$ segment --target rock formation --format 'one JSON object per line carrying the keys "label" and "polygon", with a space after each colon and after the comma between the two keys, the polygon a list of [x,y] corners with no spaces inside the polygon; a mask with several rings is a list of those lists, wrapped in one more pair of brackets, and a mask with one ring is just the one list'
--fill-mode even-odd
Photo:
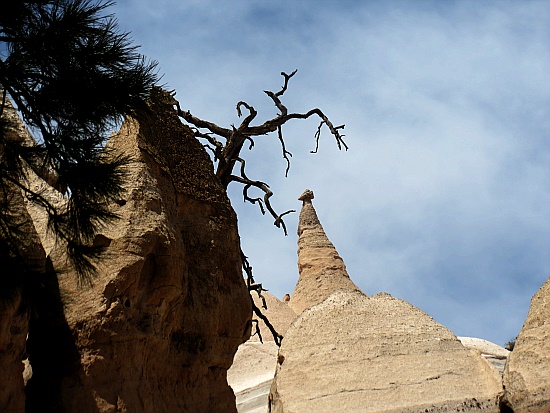
{"label": "rock formation", "polygon": [[[238,413],[263,413],[267,410],[269,389],[276,369],[278,348],[273,339],[269,330],[262,320],[258,321],[263,340],[263,344],[256,333],[247,342],[240,345],[232,365],[228,372],[228,381],[236,395]],[[288,306],[269,293],[263,292],[267,309],[261,309],[278,333],[284,335],[296,315]],[[262,308],[264,302],[253,292],[254,302],[258,308]],[[255,327],[252,332],[254,334]]]}
{"label": "rock formation", "polygon": [[133,157],[129,170],[127,193],[113,206],[120,219],[97,235],[94,243],[106,247],[105,259],[99,263],[99,271],[90,288],[78,288],[73,274],[61,274],[60,283],[68,326],[75,340],[73,356],[58,382],[58,406],[50,407],[50,411],[87,413],[120,412],[235,412],[235,397],[227,382],[226,375],[238,345],[247,339],[250,330],[251,306],[242,275],[236,217],[223,188],[214,175],[211,162],[203,147],[180,121],[163,91],[156,88],[152,91],[150,107],[125,121],[120,131],[109,142],[109,148]]}
{"label": "rock formation", "polygon": [[298,266],[300,277],[288,304],[298,315],[307,308],[321,302],[334,292],[341,289],[352,291],[359,291],[358,287],[350,279],[343,260],[339,255],[336,249],[326,235],[321,224],[311,201],[314,197],[312,190],[306,190],[299,198],[303,203],[299,218],[298,233],[299,237],[298,244]]}
{"label": "rock formation", "polygon": [[466,348],[474,350],[479,353],[481,357],[485,358],[489,362],[502,374],[503,374],[506,362],[509,355],[510,351],[496,344],[480,338],[464,337],[457,337]]}
{"label": "rock formation", "polygon": [[[16,185],[3,181],[0,193],[0,207],[4,215],[9,217],[12,231],[8,236],[5,232],[0,240],[0,405],[0,412],[13,413],[23,413],[25,409],[25,390],[23,378],[24,366],[23,362],[26,352],[26,341],[33,315],[33,310],[29,305],[29,301],[40,292],[43,282],[51,274],[51,266],[25,206],[25,200],[20,190]],[[1,117],[8,122],[9,126],[4,139],[19,142],[29,141],[30,137],[26,128],[9,102],[7,100]],[[17,246],[18,254],[1,241],[9,238],[10,242]],[[0,144],[0,154],[5,150]],[[4,221],[2,230],[6,229]]]}
{"label": "rock formation", "polygon": [[[23,376],[23,364],[22,362],[25,351],[25,343],[28,330],[28,313],[22,303],[22,295],[20,290],[12,293],[13,297],[7,301],[4,297],[0,306],[0,364],[1,368],[0,381],[0,411],[8,413],[23,413],[25,410],[25,400]],[[3,265],[5,260],[1,260]]]}
{"label": "rock formation", "polygon": [[466,349],[451,332],[420,310],[409,304],[384,293],[369,298],[359,291],[337,291],[320,304],[304,311],[288,330],[279,351],[277,371],[270,393],[270,413],[331,412],[378,412],[383,413],[449,412],[453,411],[468,412],[483,411],[497,413],[502,389],[500,373],[475,352]]}
{"label": "rock formation", "polygon": [[550,277],[532,298],[530,308],[525,322],[518,336],[513,350],[509,356],[504,375],[505,396],[507,404],[513,408],[514,413],[546,413],[550,411],[550,285]]}
{"label": "rock formation", "polygon": [[278,354],[276,374],[270,392],[269,411],[275,413],[328,412],[368,412],[401,413],[458,411],[465,412],[484,411],[498,413],[503,388],[500,373],[476,352],[466,349],[454,334],[420,310],[406,302],[382,293],[369,297],[362,293],[349,278],[342,260],[326,236],[311,203],[314,194],[307,190],[300,198],[303,202],[298,231],[300,237],[298,255],[300,278],[289,303],[300,315],[288,329]]}

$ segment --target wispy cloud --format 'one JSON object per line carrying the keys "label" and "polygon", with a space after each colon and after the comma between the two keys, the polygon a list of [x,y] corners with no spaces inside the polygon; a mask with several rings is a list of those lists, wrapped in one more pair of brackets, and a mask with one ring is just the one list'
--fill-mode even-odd
{"label": "wispy cloud", "polygon": [[[339,153],[327,130],[323,132],[319,154],[311,155],[316,122],[296,122],[285,129],[288,148],[294,155],[289,179],[284,179],[284,165],[276,138],[259,137],[255,149],[248,154],[249,176],[269,182],[275,194],[273,202],[278,210],[301,207],[295,198],[308,186],[316,192],[315,204],[326,231],[345,260],[351,277],[369,294],[384,290],[413,303],[459,334],[479,336],[501,344],[519,332],[531,297],[550,273],[550,119],[550,50],[550,12],[546,2],[394,1],[375,2],[337,1],[226,2],[161,0],[156,2],[125,0],[112,10],[148,56],[159,61],[166,85],[177,90],[182,106],[199,116],[226,126],[238,122],[234,104],[243,98],[267,117],[276,114],[263,89],[276,90],[283,84],[278,72],[299,69],[284,98],[290,110],[304,111],[318,105],[337,123],[346,123],[345,133],[351,151]],[[291,235],[286,238],[254,206],[242,204],[238,186],[229,191],[239,215],[241,239],[259,280],[278,296],[292,291],[297,278],[295,233],[297,214],[286,219]]]}

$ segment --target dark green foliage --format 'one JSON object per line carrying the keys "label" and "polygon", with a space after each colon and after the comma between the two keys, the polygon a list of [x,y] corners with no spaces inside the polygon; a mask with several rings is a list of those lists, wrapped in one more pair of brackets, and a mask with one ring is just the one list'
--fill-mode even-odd
{"label": "dark green foliage", "polygon": [[508,341],[505,345],[504,348],[510,351],[513,351],[514,348],[517,340],[517,337],[513,339]]}
{"label": "dark green foliage", "polygon": [[[121,194],[125,165],[129,160],[123,156],[113,156],[103,147],[108,135],[120,122],[123,117],[142,107],[152,85],[156,82],[155,63],[146,62],[131,43],[128,34],[119,32],[113,16],[103,14],[111,2],[94,2],[86,0],[13,0],[4,5],[0,14],[0,90],[0,116],[8,110],[8,95],[35,136],[36,143],[23,142],[12,137],[9,132],[12,127],[4,118],[0,124],[0,191],[9,192],[7,188],[15,185],[24,191],[28,197],[48,211],[50,229],[67,244],[70,260],[81,276],[88,277],[94,269],[91,260],[99,250],[90,246],[96,231],[115,218],[108,205]],[[26,181],[26,172],[29,168],[45,179],[66,197],[67,203],[62,207],[54,205],[42,194],[32,192]],[[9,216],[0,210],[0,236],[12,255],[21,255],[17,244],[11,241]]]}

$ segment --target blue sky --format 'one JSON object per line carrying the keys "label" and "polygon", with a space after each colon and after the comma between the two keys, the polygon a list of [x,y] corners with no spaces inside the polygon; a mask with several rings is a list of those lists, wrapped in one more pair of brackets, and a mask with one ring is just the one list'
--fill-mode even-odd
{"label": "blue sky", "polygon": [[[254,150],[245,153],[249,177],[269,182],[274,193],[273,204],[278,211],[301,208],[297,198],[306,187],[316,192],[314,203],[326,232],[346,262],[351,278],[369,295],[384,291],[415,304],[458,335],[480,337],[502,344],[517,335],[527,314],[530,299],[550,274],[550,4],[546,1],[296,1],[120,0],[111,10],[149,58],[157,60],[167,88],[175,89],[182,108],[225,127],[239,123],[234,104],[243,99],[259,111],[258,122],[277,114],[263,90],[278,90],[282,85],[281,71],[299,70],[283,99],[290,111],[303,112],[319,106],[336,124],[344,124],[349,151],[340,151],[326,129],[322,133],[319,153],[312,155],[317,121],[296,121],[284,129],[287,147],[293,154],[290,176],[284,177],[285,164],[276,136],[257,138]],[[288,238],[252,205],[244,204],[237,184],[228,191],[238,215],[243,249],[250,258],[258,281],[279,297],[292,292],[297,279],[296,232],[298,213],[287,217]]]}

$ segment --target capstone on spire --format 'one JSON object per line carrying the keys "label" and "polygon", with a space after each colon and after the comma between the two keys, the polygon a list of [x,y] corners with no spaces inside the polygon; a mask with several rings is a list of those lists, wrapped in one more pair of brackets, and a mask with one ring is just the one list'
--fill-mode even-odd
{"label": "capstone on spire", "polygon": [[307,189],[299,198],[303,203],[299,218],[298,231],[299,238],[298,243],[298,264],[300,276],[294,291],[288,304],[298,314],[308,308],[321,302],[334,292],[341,289],[355,291],[360,289],[352,282],[347,273],[345,265],[334,246],[327,237],[312,203],[314,196],[313,191]]}

